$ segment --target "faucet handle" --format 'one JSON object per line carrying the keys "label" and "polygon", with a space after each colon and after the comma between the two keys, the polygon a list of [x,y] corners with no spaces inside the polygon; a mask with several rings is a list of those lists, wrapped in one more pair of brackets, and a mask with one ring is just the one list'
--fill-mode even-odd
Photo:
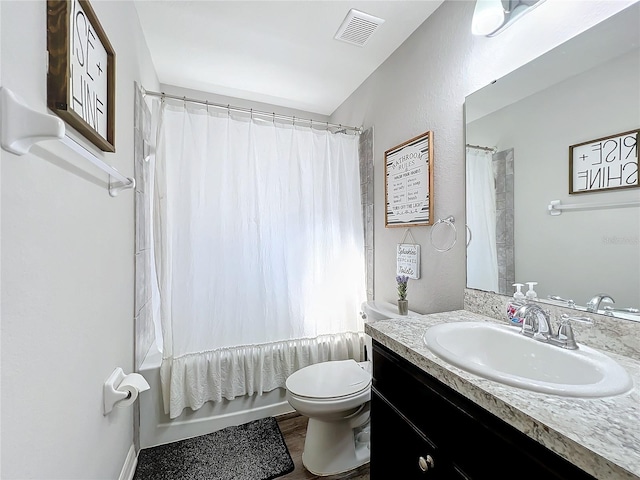
{"label": "faucet handle", "polygon": [[548,295],[548,299],[557,301],[565,303],[569,308],[574,308],[575,310],[576,306],[574,300],[570,299],[566,299],[556,295]]}
{"label": "faucet handle", "polygon": [[588,324],[593,324],[593,320],[589,317],[583,316],[571,316],[567,314],[561,314],[560,319],[561,324],[567,323],[567,325],[570,321],[574,321],[579,323]]}
{"label": "faucet handle", "polygon": [[566,314],[562,314],[560,317],[560,322],[556,338],[555,337],[554,343],[564,348],[573,350],[578,349],[571,323],[573,321],[581,323],[590,324],[594,323],[590,317],[576,316],[570,316]]}
{"label": "faucet handle", "polygon": [[614,312],[621,312],[633,315],[637,315],[640,314],[640,309],[631,307],[620,308],[616,308],[609,306],[604,306],[603,309],[605,313],[605,315],[610,316],[614,316]]}
{"label": "faucet handle", "polygon": [[576,349],[578,348],[570,321],[568,316],[562,315],[559,326],[557,335],[556,337],[558,344],[564,348],[571,349]]}

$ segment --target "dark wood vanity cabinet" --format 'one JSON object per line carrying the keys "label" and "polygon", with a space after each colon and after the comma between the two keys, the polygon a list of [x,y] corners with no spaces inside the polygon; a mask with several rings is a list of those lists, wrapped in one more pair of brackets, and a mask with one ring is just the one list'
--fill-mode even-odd
{"label": "dark wood vanity cabinet", "polygon": [[371,411],[371,453],[370,474],[372,480],[451,479],[489,479],[494,480],[522,478],[534,478],[544,480],[569,479],[574,480],[593,479],[593,477],[466,398],[375,341],[373,348],[373,381]]}

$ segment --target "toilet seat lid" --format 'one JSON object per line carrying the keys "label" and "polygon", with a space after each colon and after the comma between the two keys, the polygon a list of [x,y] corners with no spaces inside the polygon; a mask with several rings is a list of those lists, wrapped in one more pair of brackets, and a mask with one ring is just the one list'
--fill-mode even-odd
{"label": "toilet seat lid", "polygon": [[286,382],[286,388],[295,395],[303,397],[327,399],[349,396],[360,392],[368,388],[371,383],[371,375],[358,365],[353,359],[349,360],[322,362],[305,367],[295,372],[289,376]]}

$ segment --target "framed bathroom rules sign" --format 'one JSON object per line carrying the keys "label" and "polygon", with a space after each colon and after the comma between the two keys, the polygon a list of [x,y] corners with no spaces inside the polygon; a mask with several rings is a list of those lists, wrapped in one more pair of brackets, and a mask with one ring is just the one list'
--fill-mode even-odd
{"label": "framed bathroom rules sign", "polygon": [[68,124],[103,151],[115,152],[115,53],[93,9],[87,0],[47,0],[47,44],[49,64],[47,76],[47,106]]}
{"label": "framed bathroom rules sign", "polygon": [[386,151],[385,156],[385,228],[399,227],[426,226],[433,224],[433,204],[432,200],[433,184],[433,132],[428,131]]}

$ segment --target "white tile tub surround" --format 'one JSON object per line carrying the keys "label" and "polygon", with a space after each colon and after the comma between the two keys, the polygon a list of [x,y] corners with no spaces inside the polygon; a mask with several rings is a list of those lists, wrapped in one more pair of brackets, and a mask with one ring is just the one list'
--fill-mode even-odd
{"label": "white tile tub surround", "polygon": [[501,294],[508,294],[512,289],[511,285],[515,282],[514,237],[514,155],[513,148],[493,154],[493,168],[496,179],[496,240],[498,255],[498,286]]}
{"label": "white tile tub surround", "polygon": [[135,360],[136,372],[140,369],[147,353],[155,340],[155,329],[152,316],[151,263],[151,244],[150,201],[149,194],[151,173],[149,162],[145,161],[145,157],[150,154],[151,134],[151,113],[145,101],[140,85],[136,84],[135,89],[134,122],[134,168],[136,184],[135,195]]}
{"label": "white tile tub surround", "polygon": [[446,322],[461,321],[496,322],[494,318],[462,310],[405,319],[382,320],[370,322],[365,325],[365,331],[373,338],[399,355],[558,454],[599,479],[640,479],[640,432],[637,427],[640,423],[640,361],[613,353],[608,353],[629,372],[636,386],[630,393],[621,396],[598,399],[583,399],[554,396],[520,389],[494,382],[456,368],[435,356],[424,344],[422,336],[430,326]]}
{"label": "white tile tub surround", "polygon": [[[135,371],[140,371],[146,355],[155,341],[155,329],[152,316],[151,251],[150,196],[150,165],[145,159],[150,152],[151,138],[151,113],[145,101],[140,85],[136,82],[134,90],[134,173],[136,182],[135,197],[135,276],[134,319],[135,329],[134,352]],[[137,452],[140,448],[141,399],[134,406],[134,446]]]}
{"label": "white tile tub surround", "polygon": [[[593,324],[589,325],[573,322],[572,326],[578,343],[582,343],[591,347],[599,349],[640,360],[640,322],[631,321],[554,305],[547,303],[541,303],[542,308],[551,312],[553,328],[556,328],[559,317],[564,313],[574,316],[585,316],[593,319]],[[465,288],[464,306],[465,310],[487,316],[507,324],[506,309],[506,304],[512,297],[483,291]]]}
{"label": "white tile tub surround", "polygon": [[374,166],[373,148],[374,136],[374,127],[372,126],[360,134],[359,145],[360,179],[363,216],[363,224],[365,239],[366,279],[366,286],[367,300],[373,300],[374,288],[374,197],[374,180],[373,176]]}

